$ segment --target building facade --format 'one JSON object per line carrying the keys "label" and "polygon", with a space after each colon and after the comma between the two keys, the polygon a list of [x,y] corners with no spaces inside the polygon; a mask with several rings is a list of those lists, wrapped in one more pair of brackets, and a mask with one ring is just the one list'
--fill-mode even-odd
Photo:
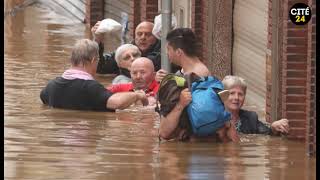
{"label": "building facade", "polygon": [[[303,0],[299,1],[309,5],[313,16],[307,25],[299,26],[293,24],[288,16],[290,7],[298,1],[294,0],[275,1],[271,0],[217,0],[213,1],[201,0],[172,0],[173,4],[172,9],[178,21],[178,26],[192,28],[196,34],[199,40],[200,57],[209,68],[214,75],[221,79],[226,75],[233,74],[246,78],[248,85],[248,89],[246,102],[249,107],[253,107],[258,113],[260,119],[270,122],[282,118],[289,118],[290,132],[287,138],[304,140],[310,154],[314,154],[316,150],[316,60],[316,0]],[[129,1],[97,0],[86,0],[86,22],[92,26],[98,20],[108,17],[117,18],[122,11],[129,13],[129,20],[130,36],[134,36],[134,29],[140,21],[153,21],[155,16],[159,14],[161,9],[161,0],[133,0]],[[112,6],[119,6],[114,11]]]}

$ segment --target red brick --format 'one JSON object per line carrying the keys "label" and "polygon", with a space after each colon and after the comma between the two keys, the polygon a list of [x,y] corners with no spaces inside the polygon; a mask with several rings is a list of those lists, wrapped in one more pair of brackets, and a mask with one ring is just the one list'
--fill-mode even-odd
{"label": "red brick", "polygon": [[287,90],[286,91],[288,95],[296,94],[297,95],[302,95],[306,93],[306,88],[304,87],[299,87],[297,88],[293,87],[289,87],[285,89]]}
{"label": "red brick", "polygon": [[305,71],[296,71],[298,70],[290,71],[288,69],[287,73],[287,77],[290,78],[306,78],[307,74],[307,72]]}
{"label": "red brick", "polygon": [[288,78],[287,81],[287,85],[290,86],[301,86],[305,87],[306,85],[306,79],[301,78],[297,79],[298,78],[292,79],[293,78]]}
{"label": "red brick", "polygon": [[307,47],[305,46],[306,47],[296,46],[287,46],[287,48],[286,48],[288,53],[292,52],[298,54],[307,54]]}
{"label": "red brick", "polygon": [[290,123],[295,120],[298,119],[305,119],[306,117],[306,112],[295,112],[287,111],[286,116],[286,118],[290,120]]}
{"label": "red brick", "polygon": [[286,107],[287,107],[287,111],[305,111],[306,109],[306,105],[295,105],[287,104]]}
{"label": "red brick", "polygon": [[287,55],[287,61],[290,62],[306,62],[307,60],[307,55],[305,54],[296,54],[292,55]]}
{"label": "red brick", "polygon": [[290,44],[293,44],[297,46],[306,46],[307,42],[307,39],[306,38],[296,37],[290,37],[290,39],[289,37],[287,41],[289,45]]}
{"label": "red brick", "polygon": [[[306,129],[304,128],[299,128],[290,126],[289,137],[294,138],[303,138],[301,139],[305,138]],[[290,125],[290,120],[289,123]]]}
{"label": "red brick", "polygon": [[288,7],[291,8],[294,4],[298,3],[302,3],[309,4],[308,1],[309,0],[289,0],[288,3]]}
{"label": "red brick", "polygon": [[295,27],[291,29],[289,29],[287,33],[288,33],[287,36],[290,37],[306,37],[307,35],[307,30],[306,26],[305,28],[303,28],[304,26],[300,27]]}
{"label": "red brick", "polygon": [[[306,127],[306,122],[303,120],[293,120],[288,117],[287,118],[289,121],[290,130],[292,129],[290,128],[299,127]],[[305,120],[305,117],[304,118]]]}
{"label": "red brick", "polygon": [[307,102],[306,101],[306,96],[304,95],[288,95],[287,97],[286,95],[287,101],[288,102],[303,103]]}
{"label": "red brick", "polygon": [[104,1],[102,0],[87,0],[86,7],[86,17],[85,22],[91,27],[99,20],[103,19],[104,13]]}

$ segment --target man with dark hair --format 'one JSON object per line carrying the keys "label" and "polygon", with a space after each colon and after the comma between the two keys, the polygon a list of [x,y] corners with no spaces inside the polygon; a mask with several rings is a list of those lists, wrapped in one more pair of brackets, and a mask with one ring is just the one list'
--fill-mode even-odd
{"label": "man with dark hair", "polygon": [[58,77],[50,81],[45,88],[41,91],[40,96],[43,103],[55,108],[59,108],[83,110],[108,111],[113,111],[116,109],[123,109],[138,101],[142,101],[143,104],[147,105],[147,99],[146,95],[143,91],[129,92],[113,93],[105,89],[105,87],[93,78],[96,72],[98,59],[99,59],[98,48],[98,44],[95,42],[88,39],[82,39],[77,42],[72,50],[71,61],[71,67],[62,74],[62,77]]}
{"label": "man with dark hair", "polygon": [[[207,72],[207,68],[203,68],[202,63],[199,59],[198,56],[198,48],[196,45],[197,41],[195,35],[190,28],[178,28],[168,33],[166,38],[168,42],[167,51],[168,57],[171,63],[176,65],[182,67],[181,62],[177,62],[176,57],[174,56],[178,55],[180,56],[182,51],[186,56],[194,59],[195,60],[190,62],[196,62],[198,61],[201,62],[196,64],[201,65],[202,69],[203,71],[204,69],[204,73]],[[159,82],[161,81],[164,76],[168,74],[169,73],[165,70],[161,69],[156,73],[156,77],[155,79]],[[172,52],[176,50],[179,49],[177,54]],[[182,72],[183,67],[180,74],[184,74]]]}
{"label": "man with dark hair", "polygon": [[187,56],[194,57],[198,56],[197,51],[198,49],[196,44],[197,44],[196,38],[194,33],[193,32],[190,28],[179,28],[170,32],[169,32],[166,38],[168,42],[168,46],[170,46],[175,50],[179,48],[184,52]]}
{"label": "man with dark hair", "polygon": [[[167,51],[170,62],[182,67],[181,74],[189,74],[194,73],[200,77],[206,77],[211,74],[207,67],[200,60],[197,55],[196,36],[190,28],[177,28],[168,33],[166,37],[167,42]],[[182,117],[188,117],[186,106],[191,102],[192,98],[190,90],[186,88],[181,91],[179,99],[175,106],[171,109],[161,107],[160,110],[161,117],[159,131],[159,137],[163,139],[173,139],[184,140],[188,139],[193,136],[193,135],[189,128],[182,127],[180,121],[182,121]],[[221,141],[226,141],[226,134],[232,141],[237,141],[238,139],[234,132],[234,128],[225,126],[217,131]],[[186,126],[190,127],[190,124]],[[190,123],[189,120],[186,122]]]}

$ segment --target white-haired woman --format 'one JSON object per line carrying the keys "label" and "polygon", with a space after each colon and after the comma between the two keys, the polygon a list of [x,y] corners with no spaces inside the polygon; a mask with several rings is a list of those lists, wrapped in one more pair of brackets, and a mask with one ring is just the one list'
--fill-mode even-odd
{"label": "white-haired woman", "polygon": [[225,101],[225,105],[228,110],[232,115],[231,121],[235,126],[238,132],[246,134],[278,134],[279,132],[284,133],[288,133],[289,129],[288,119],[282,119],[275,121],[270,124],[264,123],[258,120],[258,116],[256,112],[247,110],[241,109],[245,100],[247,85],[244,79],[240,77],[228,75],[222,81],[225,89],[229,90],[229,97],[227,101]]}
{"label": "white-haired woman", "polygon": [[127,83],[132,81],[131,78],[130,73],[131,65],[134,60],[139,57],[141,57],[141,53],[138,47],[132,44],[123,44],[116,49],[115,54],[115,59],[119,68],[119,75],[115,77],[112,81],[112,84],[120,84]]}
{"label": "white-haired woman", "polygon": [[98,44],[95,42],[88,39],[80,39],[74,46],[71,56],[71,67],[64,72],[61,76],[49,81],[46,87],[41,90],[40,98],[44,104],[57,108],[85,110],[108,111],[113,111],[117,109],[123,109],[138,101],[142,101],[144,105],[148,102],[146,95],[143,91],[113,93],[105,89],[105,87],[94,79],[94,75],[96,74],[97,64],[99,59],[98,48]]}

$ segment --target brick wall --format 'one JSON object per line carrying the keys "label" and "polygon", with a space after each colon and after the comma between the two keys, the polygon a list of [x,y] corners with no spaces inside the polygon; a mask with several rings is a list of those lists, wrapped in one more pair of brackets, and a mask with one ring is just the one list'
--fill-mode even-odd
{"label": "brick wall", "polygon": [[132,8],[132,14],[129,14],[129,27],[130,37],[134,37],[134,32],[135,28],[140,22],[140,15],[141,17],[140,12],[141,0],[131,0],[130,3],[130,8]]}
{"label": "brick wall", "polygon": [[159,14],[158,11],[158,0],[131,0],[130,5],[130,7],[134,10],[130,11],[133,12],[133,13],[129,15],[129,20],[130,24],[129,26],[130,32],[130,36],[133,37],[134,37],[134,31],[136,27],[140,22],[144,21],[148,21],[152,22],[154,21],[154,17]]}
{"label": "brick wall", "polygon": [[86,0],[86,8],[85,23],[91,27],[98,21],[103,19],[104,17],[104,0]]}
{"label": "brick wall", "polygon": [[158,0],[142,0],[145,1],[145,7],[142,12],[143,12],[143,17],[142,15],[141,21],[148,21],[152,22],[154,21],[154,17],[159,14],[158,11]]}
{"label": "brick wall", "polygon": [[207,4],[208,2],[204,0],[192,0],[191,9],[192,7],[191,14],[192,12],[191,19],[191,27],[194,32],[195,32],[196,36],[196,37],[199,41],[197,42],[199,58],[204,61],[205,64],[207,64],[206,59],[207,61],[207,54],[208,50],[203,47],[207,47],[208,41],[208,24],[207,19],[208,21]]}
{"label": "brick wall", "polygon": [[[308,73],[307,69],[308,55],[308,26],[299,26],[295,25],[290,21],[288,21],[288,11],[291,6],[297,2],[296,0],[284,0],[283,17],[284,17],[282,22],[283,24],[283,51],[282,67],[283,73],[281,78],[282,80],[282,89],[281,93],[282,99],[282,117],[289,119],[290,129],[289,138],[301,139],[305,140],[306,136],[306,119],[310,119],[309,118],[306,112],[308,111],[307,104],[310,103],[310,99],[307,96],[307,85]],[[307,0],[301,1],[300,2],[308,3]]]}

